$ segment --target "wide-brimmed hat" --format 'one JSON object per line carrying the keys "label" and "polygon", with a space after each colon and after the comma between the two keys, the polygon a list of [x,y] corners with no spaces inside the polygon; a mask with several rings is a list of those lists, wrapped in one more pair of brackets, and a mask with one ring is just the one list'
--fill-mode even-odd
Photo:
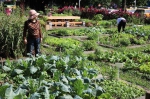
{"label": "wide-brimmed hat", "polygon": [[6,8],[13,8],[10,6],[6,6]]}
{"label": "wide-brimmed hat", "polygon": [[29,11],[29,19],[32,19],[38,16],[40,14],[38,13],[34,10],[33,9]]}

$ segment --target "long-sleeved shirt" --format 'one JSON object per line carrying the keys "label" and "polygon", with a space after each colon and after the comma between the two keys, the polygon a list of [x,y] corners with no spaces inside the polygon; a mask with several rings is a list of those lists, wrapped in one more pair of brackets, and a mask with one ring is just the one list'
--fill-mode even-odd
{"label": "long-sleeved shirt", "polygon": [[32,22],[31,20],[27,20],[26,22],[25,20],[24,26],[23,35],[23,39],[25,39],[27,35],[28,38],[42,38],[42,36],[40,24],[38,20],[35,21],[37,22]]}
{"label": "long-sleeved shirt", "polygon": [[126,20],[126,19],[122,17],[121,17],[117,19],[117,26],[119,24],[121,20],[127,21]]}

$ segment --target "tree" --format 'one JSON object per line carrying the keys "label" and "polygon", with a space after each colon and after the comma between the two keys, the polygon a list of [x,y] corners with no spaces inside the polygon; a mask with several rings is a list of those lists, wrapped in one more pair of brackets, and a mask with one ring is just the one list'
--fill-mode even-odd
{"label": "tree", "polygon": [[147,6],[149,4],[147,4],[149,0],[131,0],[127,0],[126,3],[127,6],[135,6],[135,1],[136,1],[136,6]]}
{"label": "tree", "polygon": [[126,0],[122,0],[122,8],[125,12],[126,8]]}
{"label": "tree", "polygon": [[[94,5],[98,6],[96,5],[100,4],[104,7],[108,8],[109,7],[112,0],[90,0],[90,3],[91,1]],[[86,0],[86,2],[87,2],[87,1]]]}
{"label": "tree", "polygon": [[147,6],[147,2],[150,0],[136,0],[137,4],[137,6]]}
{"label": "tree", "polygon": [[24,6],[25,8],[24,0],[20,0],[20,6],[21,10],[20,8],[21,12],[20,10],[20,16],[22,17],[24,13]]}

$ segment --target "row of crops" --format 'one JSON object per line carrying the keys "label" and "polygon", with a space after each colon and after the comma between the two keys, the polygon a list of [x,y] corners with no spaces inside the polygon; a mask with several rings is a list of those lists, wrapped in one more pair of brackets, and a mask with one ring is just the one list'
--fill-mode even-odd
{"label": "row of crops", "polygon": [[32,99],[114,99],[118,97],[118,98],[125,99],[132,99],[136,97],[138,97],[144,94],[144,90],[134,87],[136,86],[129,85],[125,83],[116,81],[117,80],[107,80],[102,77],[98,77],[96,76],[100,74],[99,68],[100,69],[95,63],[96,62],[89,61],[86,57],[70,56],[66,56],[62,57],[58,56],[48,56],[42,55],[42,56],[23,59],[19,59],[18,61],[14,62],[12,62],[8,60],[2,65],[0,70],[1,72],[0,78],[1,82],[0,91],[0,97],[3,99],[27,99],[25,98]]}

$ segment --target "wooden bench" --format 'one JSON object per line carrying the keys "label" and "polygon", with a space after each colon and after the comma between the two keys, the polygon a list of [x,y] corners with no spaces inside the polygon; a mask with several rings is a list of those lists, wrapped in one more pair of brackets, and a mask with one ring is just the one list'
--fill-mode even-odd
{"label": "wooden bench", "polygon": [[69,22],[70,26],[81,25],[83,25],[83,22]]}
{"label": "wooden bench", "polygon": [[[63,26],[66,25],[66,27],[69,27],[70,25],[71,24],[71,26],[74,26],[74,25],[79,24],[79,25],[82,24],[82,22],[75,22],[76,19],[80,19],[80,16],[50,16],[48,17],[47,21],[50,26],[54,25],[55,27],[59,25]],[[71,23],[70,22],[71,22]],[[50,23],[50,24],[49,23]]]}
{"label": "wooden bench", "polygon": [[65,21],[72,21],[73,20],[74,21],[76,19],[80,19],[80,16],[51,16],[49,17],[48,17],[47,21],[55,22],[53,21],[57,22],[58,20]]}
{"label": "wooden bench", "polygon": [[68,22],[48,22],[48,24],[46,24],[46,30],[50,30],[54,25],[56,27],[59,26],[65,27],[63,26],[68,27],[78,25],[80,25],[85,26],[85,22],[70,22],[66,21]]}
{"label": "wooden bench", "polygon": [[54,26],[56,27],[59,26],[65,27],[63,26],[68,27],[77,25],[81,25],[85,26],[85,22],[77,22],[76,19],[80,19],[80,16],[51,16],[49,17],[48,17],[46,26],[46,30],[48,30],[52,28]]}
{"label": "wooden bench", "polygon": [[59,25],[63,26],[67,23],[65,22],[51,22],[53,26],[54,24],[55,27]]}
{"label": "wooden bench", "polygon": [[[63,22],[59,21],[61,22],[49,22],[49,25],[52,26],[54,25],[55,27],[61,25],[59,26],[63,26],[64,28],[64,26],[69,27],[70,26],[81,25],[85,26],[85,23],[83,22],[68,22],[70,21]],[[67,25],[67,23],[68,23],[68,24]]]}

